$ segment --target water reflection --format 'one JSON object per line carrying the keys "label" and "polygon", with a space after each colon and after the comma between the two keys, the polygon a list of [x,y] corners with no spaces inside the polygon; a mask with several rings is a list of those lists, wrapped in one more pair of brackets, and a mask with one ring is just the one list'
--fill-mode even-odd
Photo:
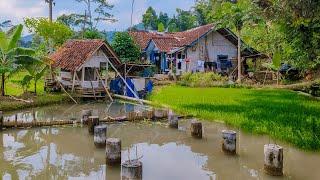
{"label": "water reflection", "polygon": [[[143,168],[143,178],[148,180],[177,179],[189,180],[239,179],[318,179],[320,172],[319,164],[320,160],[320,154],[303,152],[284,144],[285,150],[284,155],[285,169],[285,176],[281,178],[274,178],[263,174],[263,145],[270,142],[269,138],[253,136],[238,132],[238,156],[227,156],[221,152],[221,130],[228,128],[224,124],[204,122],[205,129],[204,134],[205,138],[201,140],[191,138],[189,130],[190,120],[180,121],[179,130],[169,129],[165,123],[157,122],[123,123],[108,125],[108,136],[122,139],[122,161],[142,156]],[[93,142],[93,137],[88,134],[87,127],[75,126],[14,130],[6,130],[0,133],[0,178],[5,179],[105,179],[117,180],[121,178],[121,167],[106,167],[105,162],[105,154],[104,149],[96,149]],[[81,109],[96,109],[101,118],[110,115],[117,115],[143,107],[114,103],[116,104],[89,104],[69,107],[68,105],[39,108],[35,111],[37,120],[80,118]],[[18,113],[5,114],[7,119]],[[29,115],[21,115],[20,117],[30,117]],[[21,112],[27,114],[31,112]]]}
{"label": "water reflection", "polygon": [[[31,178],[44,178],[49,177],[61,179],[67,178],[71,179],[80,178],[108,179],[116,179],[120,178],[120,168],[110,168],[105,166],[105,157],[104,150],[97,150],[93,145],[92,137],[88,135],[86,128],[80,128],[67,127],[59,129],[53,128],[46,128],[12,131],[2,133],[2,141],[3,145],[0,149],[1,153],[5,159],[1,159],[1,174],[3,179],[10,177],[14,180],[16,176],[20,179]],[[162,144],[154,144],[144,143],[130,144],[130,142],[140,141],[140,136],[132,139],[126,135],[128,139],[124,141],[124,149],[122,153],[122,162],[128,159],[128,149],[131,149],[131,158],[135,152],[132,148],[132,144],[139,149],[138,154],[143,155],[141,160],[143,163],[143,177],[149,179],[213,179],[214,173],[204,169],[207,163],[208,157],[204,155],[192,152],[190,147],[180,143],[168,142],[167,136],[158,138],[158,142],[162,141]],[[138,125],[131,133],[139,129]],[[114,130],[110,134],[118,135]],[[125,125],[113,125],[120,126],[129,127]],[[151,127],[150,131],[155,127]],[[188,169],[188,173],[184,172]]]}

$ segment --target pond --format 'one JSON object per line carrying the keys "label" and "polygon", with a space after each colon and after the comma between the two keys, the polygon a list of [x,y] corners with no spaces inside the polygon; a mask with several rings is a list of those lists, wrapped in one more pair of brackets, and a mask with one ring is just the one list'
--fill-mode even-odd
{"label": "pond", "polygon": [[[107,136],[122,139],[122,161],[140,157],[143,164],[143,179],[150,180],[175,180],[179,179],[184,180],[247,179],[318,179],[320,175],[320,153],[302,151],[281,142],[277,142],[284,147],[284,177],[277,178],[266,175],[263,171],[263,144],[276,143],[265,136],[258,136],[247,134],[235,129],[238,133],[238,156],[226,156],[221,150],[221,131],[225,129],[233,129],[221,123],[203,122],[204,130],[204,136],[202,140],[192,138],[190,134],[190,120],[179,120],[179,130],[168,128],[166,122],[158,122],[144,121],[137,123],[124,122],[124,123],[108,124]],[[24,129],[10,129],[0,132],[0,174],[2,179],[49,179],[85,179],[107,179],[114,180],[121,179],[121,167],[106,167],[105,150],[94,148],[93,136],[89,135],[88,130],[85,126],[77,125],[70,126],[34,128]],[[143,107],[118,102],[109,104],[57,105],[16,112],[5,113],[5,121],[32,121],[35,117],[37,121],[50,120],[76,120],[80,119],[82,109],[95,109],[102,119],[111,114],[115,116],[123,114],[127,111],[139,110]]]}

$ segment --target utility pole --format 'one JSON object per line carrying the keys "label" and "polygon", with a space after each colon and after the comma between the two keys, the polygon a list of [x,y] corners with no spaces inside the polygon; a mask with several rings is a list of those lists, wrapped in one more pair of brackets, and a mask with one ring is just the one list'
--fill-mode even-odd
{"label": "utility pole", "polygon": [[132,31],[133,25],[133,15],[134,11],[133,13],[134,9],[134,6],[135,0],[132,0],[132,5],[131,9],[132,7],[131,16],[131,22],[130,31]]}
{"label": "utility pole", "polygon": [[53,14],[52,16],[53,12],[53,5],[55,5],[55,4],[54,0],[45,0],[45,2],[49,4],[49,21],[52,22],[53,20]]}

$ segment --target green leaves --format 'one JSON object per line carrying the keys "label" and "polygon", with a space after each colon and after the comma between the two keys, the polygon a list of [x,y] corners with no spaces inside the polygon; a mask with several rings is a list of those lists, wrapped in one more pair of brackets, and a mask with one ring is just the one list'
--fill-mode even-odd
{"label": "green leaves", "polygon": [[135,61],[139,60],[140,54],[140,50],[136,44],[134,42],[130,36],[127,32],[119,32],[117,33],[116,33],[113,41],[112,46],[117,55],[119,56],[122,61]]}
{"label": "green leaves", "polygon": [[26,18],[25,20],[25,24],[29,31],[43,38],[46,43],[46,46],[49,47],[52,45],[55,49],[56,48],[61,45],[73,35],[73,31],[67,26],[66,25],[59,22],[51,22],[46,18]]}
{"label": "green leaves", "polygon": [[12,36],[9,41],[8,48],[8,50],[15,48],[17,45],[19,40],[20,40],[23,28],[23,27],[21,24],[17,26]]}

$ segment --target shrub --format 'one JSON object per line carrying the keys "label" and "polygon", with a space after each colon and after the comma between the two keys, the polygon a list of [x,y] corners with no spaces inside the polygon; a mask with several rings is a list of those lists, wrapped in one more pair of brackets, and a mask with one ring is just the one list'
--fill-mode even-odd
{"label": "shrub", "polygon": [[179,83],[180,85],[192,87],[208,87],[223,86],[227,84],[228,78],[212,72],[208,73],[185,73],[185,74],[181,76],[181,79]]}

